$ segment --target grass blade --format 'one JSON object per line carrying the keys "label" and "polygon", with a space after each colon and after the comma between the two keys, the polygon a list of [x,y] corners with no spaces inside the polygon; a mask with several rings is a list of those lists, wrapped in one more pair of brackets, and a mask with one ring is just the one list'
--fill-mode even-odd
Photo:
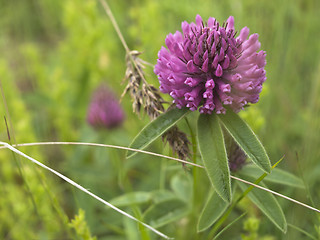
{"label": "grass blade", "polygon": [[292,224],[288,224],[288,226],[300,232],[305,235],[311,239],[315,240],[319,240],[319,239],[309,233],[302,229]]}

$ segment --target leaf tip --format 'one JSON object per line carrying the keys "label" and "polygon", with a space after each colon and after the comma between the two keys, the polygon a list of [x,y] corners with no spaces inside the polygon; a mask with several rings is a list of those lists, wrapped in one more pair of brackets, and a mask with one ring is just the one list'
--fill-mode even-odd
{"label": "leaf tip", "polygon": [[229,204],[230,204],[232,200],[231,190],[230,188],[230,192],[229,189],[225,189],[227,190],[222,193],[218,191],[217,190],[216,188],[216,190],[217,192],[219,196],[220,196],[223,201]]}
{"label": "leaf tip", "polygon": [[253,163],[266,173],[269,174],[270,174],[273,168],[271,165],[271,163],[269,158],[268,155],[266,159],[265,157],[263,161],[252,161]]}
{"label": "leaf tip", "polygon": [[271,167],[268,167],[266,170],[265,169],[266,173],[270,174],[271,172]]}

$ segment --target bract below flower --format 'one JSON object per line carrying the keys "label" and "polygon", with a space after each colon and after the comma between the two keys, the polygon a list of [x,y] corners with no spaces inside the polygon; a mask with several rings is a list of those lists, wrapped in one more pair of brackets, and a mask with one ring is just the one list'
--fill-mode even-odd
{"label": "bract below flower", "polygon": [[168,93],[173,97],[173,101],[178,108],[186,107],[193,111],[199,109],[200,113],[205,113],[210,114],[214,111],[218,114],[225,113],[226,109],[225,106],[229,106],[233,111],[238,112],[249,103],[256,103],[259,99],[259,95],[262,89],[262,85],[266,78],[266,73],[264,69],[266,53],[263,51],[256,52],[260,49],[260,43],[258,40],[258,34],[253,34],[249,36],[249,29],[246,27],[242,28],[238,37],[234,28],[234,19],[231,15],[226,22],[220,26],[219,22],[211,17],[204,23],[201,17],[197,14],[195,23],[182,22],[182,33],[178,31],[167,36],[165,42],[168,49],[162,47],[158,54],[158,59],[154,70],[157,75],[160,82],[160,90],[164,93]]}

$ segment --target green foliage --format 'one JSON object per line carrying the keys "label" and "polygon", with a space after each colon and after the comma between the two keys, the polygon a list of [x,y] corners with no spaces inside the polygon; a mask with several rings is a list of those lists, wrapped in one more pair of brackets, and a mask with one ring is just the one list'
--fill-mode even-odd
{"label": "green foliage", "polygon": [[[179,109],[175,108],[166,112],[161,115],[144,127],[134,139],[132,143],[131,143],[129,147],[134,149],[138,149],[142,150],[159,137],[183,118],[189,112],[188,109],[184,108],[185,109]],[[130,151],[126,154],[128,158],[133,156],[136,152]]]}
{"label": "green foliage", "polygon": [[199,148],[204,165],[209,178],[214,188],[219,195],[223,200],[227,202],[231,202],[231,188],[230,173],[223,135],[222,132],[217,115],[215,113],[210,115],[200,115],[198,120],[197,129]]}
{"label": "green foliage", "polygon": [[[281,184],[293,187],[302,188],[304,188],[303,181],[296,176],[286,171],[282,170],[278,168],[276,168],[272,170],[271,174],[267,175],[264,180],[264,181],[273,182],[271,183]],[[247,176],[252,177],[256,179],[257,178],[263,173],[260,169],[255,166],[251,164],[245,166],[237,173],[241,176]]]}
{"label": "green foliage", "polygon": [[218,220],[228,207],[228,203],[222,200],[217,193],[213,190],[211,190],[210,194],[209,192],[209,197],[200,215],[197,227],[198,232],[201,232],[208,229],[208,228]]}
{"label": "green foliage", "polygon": [[75,216],[75,218],[70,221],[69,226],[75,230],[77,238],[78,237],[84,240],[94,240],[98,239],[96,237],[92,237],[89,229],[85,220],[85,212],[81,209],[79,209],[79,214]]}
{"label": "green foliage", "polygon": [[171,198],[159,202],[149,207],[145,212],[143,216],[143,220],[148,223],[152,226],[157,228],[163,226],[179,219],[188,214],[190,210],[187,204],[182,200],[178,198]]}
{"label": "green foliage", "polygon": [[271,168],[271,164],[268,156],[263,146],[249,126],[241,119],[238,115],[231,111],[226,111],[228,112],[224,115],[219,116],[220,120],[233,138],[238,144],[239,146],[252,161],[259,167],[266,172],[270,174]]}
{"label": "green foliage", "polygon": [[190,199],[192,199],[192,180],[190,176],[191,175],[185,174],[180,172],[172,177],[170,184],[171,188],[176,195],[178,197],[187,203],[191,204]]}
{"label": "green foliage", "polygon": [[[44,237],[54,234],[59,236],[68,234],[65,224],[66,216],[61,211],[61,207],[57,199],[54,195],[57,190],[53,185],[49,191],[48,185],[54,183],[50,177],[44,177],[43,173],[37,169],[34,165],[24,161],[24,160],[3,149],[0,153],[1,179],[2,185],[1,190],[1,196],[7,196],[1,200],[3,206],[0,217],[2,224],[0,235],[11,237],[15,239],[31,238],[35,238],[40,235]],[[25,104],[18,89],[14,83],[13,77],[8,66],[5,61],[1,60],[0,63],[1,86],[5,94],[7,105],[5,108],[3,103],[0,111],[2,116],[6,116],[9,132],[11,142],[22,142],[35,141],[36,137],[32,127],[32,117]],[[39,159],[44,159],[41,153],[36,149],[30,149],[25,152]],[[3,120],[0,128],[4,130],[1,134],[1,138],[9,141],[6,129],[8,128]],[[10,113],[10,117],[4,112],[7,106]],[[31,232],[30,229],[36,229]],[[14,229],[20,229],[19,231]]]}
{"label": "green foliage", "polygon": [[242,234],[242,236],[241,236],[243,240],[253,240],[258,239],[258,232],[257,234],[259,227],[260,223],[259,219],[253,218],[249,218],[244,222],[244,226],[243,229],[249,232],[249,235],[246,235]]}
{"label": "green foliage", "polygon": [[[248,196],[253,203],[283,232],[286,233],[287,229],[287,223],[283,212],[278,202],[272,194],[263,190],[255,188],[256,189],[254,189],[248,193]],[[238,183],[240,187],[244,192],[246,189],[246,185],[243,183]]]}
{"label": "green foliage", "polygon": [[[263,96],[258,104],[244,110],[240,114],[264,143],[271,161],[285,155],[281,168],[287,171],[275,169],[263,181],[273,183],[274,189],[309,204],[313,201],[317,207],[320,198],[319,183],[319,160],[320,104],[318,95],[320,90],[320,48],[318,42],[320,36],[318,16],[320,9],[319,1],[314,0],[256,1],[251,0],[201,1],[142,0],[122,1],[109,0],[109,3],[130,48],[143,52],[142,58],[152,64],[156,62],[157,52],[164,43],[165,36],[178,30],[182,21],[193,21],[197,13],[205,18],[212,16],[222,22],[230,15],[234,16],[237,30],[246,25],[252,32],[258,32],[262,47],[267,53],[267,92],[264,84]],[[16,142],[57,141],[72,141],[95,142],[128,146],[132,139],[149,121],[146,117],[138,118],[132,113],[130,100],[126,95],[121,102],[128,118],[121,129],[97,132],[86,125],[86,113],[92,90],[102,82],[107,83],[119,96],[125,87],[121,84],[125,71],[125,52],[98,0],[56,0],[12,1],[0,0],[0,79],[10,116],[6,113],[3,99],[0,107],[1,119],[6,115],[12,143]],[[140,154],[126,160],[124,152],[107,149],[80,146],[74,147],[43,146],[20,148],[24,152],[70,177],[106,200],[111,199],[138,218],[145,217],[147,222],[162,226],[160,230],[177,239],[209,239],[211,227],[198,234],[196,229],[200,216],[202,229],[210,225],[215,214],[200,214],[211,185],[204,172],[199,168],[196,182],[190,173],[178,164],[166,160],[168,165],[161,165],[158,159]],[[67,185],[6,150],[0,149],[0,239],[44,239],[81,238],[93,235],[100,239],[158,239],[131,220],[105,208],[82,193],[73,190]],[[223,239],[239,239],[239,233],[242,229],[249,234],[242,239],[284,239],[282,232],[244,198],[226,221],[227,225],[248,209],[248,219],[242,218],[223,233]],[[313,236],[320,237],[319,220],[308,210],[281,200],[280,204],[288,220]],[[247,166],[240,173],[256,178],[263,172],[255,167]],[[302,239],[307,235],[290,227],[285,238],[290,239]],[[154,142],[147,150],[168,154],[169,150],[158,142]],[[151,66],[145,69],[147,82],[159,86]],[[0,141],[9,141],[4,120],[0,124]],[[189,114],[191,127],[195,127],[195,115]],[[194,161],[202,165],[199,153],[195,153]],[[302,173],[303,184],[298,173],[299,167]],[[188,133],[182,120],[180,126]],[[210,209],[220,205],[210,204]],[[279,208],[274,215],[281,215]],[[70,231],[70,221],[74,231]],[[283,223],[277,222],[284,229]]]}
{"label": "green foliage", "polygon": [[259,240],[257,239],[266,240],[274,240],[274,238],[273,237],[269,235],[265,236],[259,236],[258,232],[261,222],[260,220],[254,217],[249,217],[243,224],[243,230],[244,230],[248,233],[246,234],[241,234],[241,239],[244,240]]}
{"label": "green foliage", "polygon": [[110,199],[110,203],[114,205],[114,206],[121,207],[134,205],[147,203],[152,200],[151,199],[152,196],[150,192],[130,192],[132,193],[127,193],[123,195],[117,197],[111,200]]}

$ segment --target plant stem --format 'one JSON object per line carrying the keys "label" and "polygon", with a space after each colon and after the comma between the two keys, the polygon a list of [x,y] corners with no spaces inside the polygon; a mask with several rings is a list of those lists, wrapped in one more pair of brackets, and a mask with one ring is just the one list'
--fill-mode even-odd
{"label": "plant stem", "polygon": [[165,185],[166,173],[167,165],[167,161],[163,159],[162,161],[161,159],[161,167],[160,176],[159,183],[159,187],[161,190],[165,189]]}
{"label": "plant stem", "polygon": [[[197,146],[196,137],[189,122],[187,118],[184,118],[187,124],[191,136],[192,152],[192,159],[193,163],[197,164]],[[193,206],[196,206],[199,194],[198,193],[198,181],[199,169],[197,168],[193,168]]]}
{"label": "plant stem", "polygon": [[[189,223],[190,229],[196,229],[198,219],[200,210],[201,196],[200,192],[199,179],[199,170],[201,170],[197,167],[192,168],[193,178],[193,191],[192,208],[192,212],[191,219]],[[191,138],[192,152],[192,162],[197,165],[197,141],[196,136],[186,116],[185,120],[189,130]],[[202,233],[198,233],[198,235],[190,236],[194,238],[196,237],[201,238]]]}
{"label": "plant stem", "polygon": [[311,234],[296,226],[292,224],[288,223],[288,226],[296,230],[309,237],[310,239],[317,240],[317,238],[312,235]]}
{"label": "plant stem", "polygon": [[213,239],[214,240],[218,239],[219,236],[228,229],[236,222],[246,215],[247,213],[248,212],[244,212],[244,213],[235,219],[229,224],[224,228],[216,235],[215,236]]}
{"label": "plant stem", "polygon": [[[14,129],[11,119],[8,107],[1,80],[0,81],[0,87],[3,103],[5,109],[5,113],[4,118],[7,130],[9,144],[12,145],[11,138],[12,137],[14,143],[17,144],[15,136]],[[27,192],[29,195],[34,208],[34,210],[37,216],[40,216],[38,210],[35,200],[30,187],[24,174],[23,169],[21,166],[20,159],[21,158],[17,157],[16,156],[12,151],[13,158],[18,169],[19,174],[23,180],[24,183],[26,187]],[[6,118],[7,120],[8,117],[9,126],[8,126]],[[6,117],[7,114],[7,119]]]}
{"label": "plant stem", "polygon": [[100,0],[100,2],[102,5],[105,11],[110,19],[113,26],[124,48],[126,52],[138,73],[144,83],[147,83],[142,72],[141,71],[134,60],[131,54],[131,52],[123,36],[115,18],[112,13],[111,9],[106,0]]}

